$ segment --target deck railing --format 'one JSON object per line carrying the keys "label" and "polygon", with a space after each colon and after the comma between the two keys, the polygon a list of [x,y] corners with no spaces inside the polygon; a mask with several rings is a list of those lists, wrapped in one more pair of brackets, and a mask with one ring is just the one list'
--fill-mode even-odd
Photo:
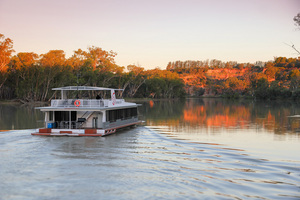
{"label": "deck railing", "polygon": [[[61,99],[57,100],[51,100],[51,107],[55,107],[72,108],[77,108],[75,107],[82,108],[88,108],[103,107],[107,107],[111,105],[112,103],[113,102],[109,99],[104,99],[100,100],[94,99]],[[124,101],[124,99],[117,99],[116,102],[116,104],[122,104]]]}

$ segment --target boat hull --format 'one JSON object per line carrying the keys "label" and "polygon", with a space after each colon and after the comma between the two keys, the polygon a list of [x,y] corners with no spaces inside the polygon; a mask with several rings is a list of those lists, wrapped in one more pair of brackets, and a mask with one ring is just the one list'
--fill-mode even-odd
{"label": "boat hull", "polygon": [[32,133],[31,134],[31,135],[44,136],[62,136],[81,137],[100,137],[109,135],[114,133],[119,129],[132,126],[139,124],[140,124],[144,121],[138,121],[136,122],[135,122],[119,126],[107,128],[108,129],[59,129],[43,128],[37,129],[36,132]]}

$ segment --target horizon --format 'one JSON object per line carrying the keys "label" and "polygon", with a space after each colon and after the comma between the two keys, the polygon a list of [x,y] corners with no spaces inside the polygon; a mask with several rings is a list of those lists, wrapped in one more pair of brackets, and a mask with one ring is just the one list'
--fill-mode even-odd
{"label": "horizon", "polygon": [[125,67],[132,64],[143,67],[147,70],[156,68],[165,69],[169,62],[193,60],[203,61],[216,59],[223,62],[234,61],[241,63],[254,63],[258,61],[267,62],[272,60],[276,57],[299,57],[289,45],[294,45],[300,49],[300,31],[294,24],[293,17],[300,12],[300,1],[294,0],[254,0],[250,2],[234,0],[218,1],[197,1],[193,0],[183,1],[179,0],[173,1],[168,0],[160,1],[140,1],[132,0],[124,2],[117,0],[110,1],[106,0],[98,1],[89,0],[84,2],[77,0],[49,1],[31,0],[26,1],[16,0],[0,0],[0,22],[1,32],[5,37],[13,40],[13,46],[15,53],[26,52],[33,52],[40,55],[52,50],[63,50],[69,59],[77,49],[87,50],[89,46],[101,47],[103,50],[116,52],[115,61],[117,65]]}

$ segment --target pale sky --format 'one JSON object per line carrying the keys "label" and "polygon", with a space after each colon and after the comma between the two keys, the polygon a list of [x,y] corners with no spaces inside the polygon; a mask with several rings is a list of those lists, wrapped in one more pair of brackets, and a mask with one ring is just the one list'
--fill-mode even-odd
{"label": "pale sky", "polygon": [[250,62],[261,61],[268,61],[280,56],[289,57],[298,57],[294,50],[286,44],[293,44],[300,49],[300,31],[294,24],[293,17],[300,12],[300,0],[168,0],[0,0],[0,32],[13,40],[16,53],[23,52],[34,52],[40,54],[57,49],[65,51],[67,59],[78,49],[86,50],[90,46],[96,46],[108,51],[112,50],[118,54],[115,59],[117,65],[124,66],[135,64],[148,69],[158,67],[165,69],[169,61],[175,61],[216,59],[224,61]]}

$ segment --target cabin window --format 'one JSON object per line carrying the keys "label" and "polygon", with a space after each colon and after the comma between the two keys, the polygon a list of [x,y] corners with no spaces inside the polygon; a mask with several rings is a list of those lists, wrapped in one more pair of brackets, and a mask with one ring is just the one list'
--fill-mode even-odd
{"label": "cabin window", "polygon": [[49,111],[49,121],[53,121],[53,111]]}
{"label": "cabin window", "polygon": [[76,121],[76,115],[77,115],[76,111],[71,111],[71,120],[68,118],[70,118],[69,115],[69,111],[55,111],[55,121]]}
{"label": "cabin window", "polygon": [[126,111],[125,118],[130,118],[131,114],[131,109],[126,109],[125,113]]}
{"label": "cabin window", "polygon": [[137,117],[137,108],[132,108],[128,109],[130,110],[130,118],[133,117]]}
{"label": "cabin window", "polygon": [[114,122],[114,121],[122,119],[128,119],[133,117],[137,117],[137,108],[128,108],[126,109],[120,109],[112,110],[108,110],[106,116],[106,121]]}

